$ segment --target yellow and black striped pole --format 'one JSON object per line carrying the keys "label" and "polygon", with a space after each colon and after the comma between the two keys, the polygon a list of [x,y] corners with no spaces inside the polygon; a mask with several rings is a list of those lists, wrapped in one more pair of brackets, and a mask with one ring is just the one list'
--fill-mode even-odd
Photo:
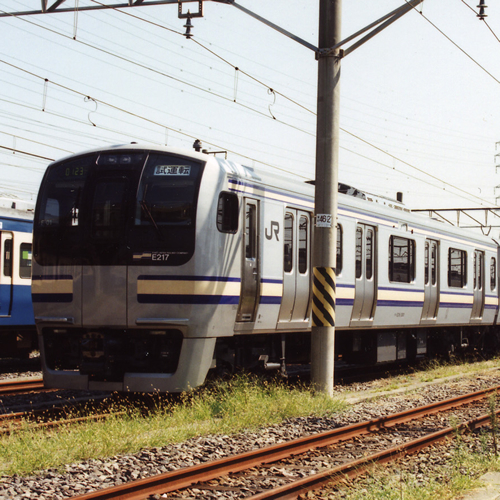
{"label": "yellow and black striped pole", "polygon": [[312,326],[317,327],[335,327],[335,311],[336,289],[336,282],[335,269],[322,267],[314,267],[313,286],[312,317]]}

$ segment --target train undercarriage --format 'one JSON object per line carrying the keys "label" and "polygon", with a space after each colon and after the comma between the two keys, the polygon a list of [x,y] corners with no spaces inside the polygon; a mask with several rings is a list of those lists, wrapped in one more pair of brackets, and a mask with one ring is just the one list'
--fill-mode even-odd
{"label": "train undercarriage", "polygon": [[[76,371],[94,381],[122,381],[125,373],[173,373],[177,370],[183,339],[182,333],[176,329],[151,330],[143,329],[122,329],[44,328],[43,333],[43,344],[47,368],[57,371],[64,370]],[[335,367],[358,366],[364,367],[398,363],[409,363],[424,359],[447,358],[464,354],[471,354],[484,357],[496,353],[500,347],[500,328],[487,326],[471,326],[467,327],[454,327],[389,330],[340,330],[336,332]],[[285,377],[288,367],[306,366],[310,365],[310,333],[306,332],[242,335],[217,338],[210,372],[219,375],[243,370],[252,371],[276,371]]]}

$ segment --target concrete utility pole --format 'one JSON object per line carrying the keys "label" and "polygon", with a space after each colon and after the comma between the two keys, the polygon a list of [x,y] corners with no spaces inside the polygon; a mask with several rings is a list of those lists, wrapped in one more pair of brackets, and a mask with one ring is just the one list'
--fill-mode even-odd
{"label": "concrete utility pole", "polygon": [[314,273],[313,282],[311,365],[311,379],[315,389],[333,396],[334,370],[336,275],[335,277],[337,229],[336,231],[339,154],[339,113],[340,91],[340,59],[341,49],[330,50],[341,41],[341,0],[320,0],[319,27],[317,120],[315,203],[315,228],[313,262]]}

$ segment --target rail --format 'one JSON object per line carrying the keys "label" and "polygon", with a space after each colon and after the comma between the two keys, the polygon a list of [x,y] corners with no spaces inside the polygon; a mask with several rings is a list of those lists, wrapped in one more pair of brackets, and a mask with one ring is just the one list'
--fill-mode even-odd
{"label": "rail", "polygon": [[38,378],[37,379],[25,380],[19,380],[3,382],[0,382],[0,395],[10,394],[15,393],[20,393],[34,391],[39,391],[44,389],[43,380],[44,379]]}
{"label": "rail", "polygon": [[[175,491],[231,473],[239,472],[260,465],[274,462],[318,448],[329,446],[333,444],[432,414],[458,407],[481,400],[497,392],[500,386],[491,388],[372,420],[305,437],[299,439],[225,458],[112,487],[75,497],[76,500],[112,500],[116,499],[141,500],[151,495]],[[327,471],[251,497],[255,500],[278,498],[295,498],[302,492],[322,486],[325,482],[329,482],[337,475],[353,475],[366,461],[366,468],[372,461],[385,462],[403,455],[412,453],[455,432],[457,428],[448,428],[423,438],[390,449],[367,458],[346,464]],[[485,425],[489,420],[489,416],[482,416],[481,424],[470,422],[463,425]]]}

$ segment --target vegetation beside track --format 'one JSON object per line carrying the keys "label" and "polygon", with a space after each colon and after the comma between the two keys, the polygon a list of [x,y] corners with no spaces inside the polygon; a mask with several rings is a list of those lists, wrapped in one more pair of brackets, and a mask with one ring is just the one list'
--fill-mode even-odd
{"label": "vegetation beside track", "polygon": [[211,434],[231,434],[274,424],[295,416],[334,414],[348,407],[340,398],[331,399],[321,394],[315,394],[304,387],[291,387],[279,382],[265,382],[253,377],[239,376],[229,381],[221,381],[176,398],[155,396],[142,398],[140,403],[128,401],[118,404],[109,411],[126,412],[116,416],[111,416],[104,421],[61,427],[51,431],[29,429],[27,424],[23,430],[0,438],[0,475],[28,475],[47,468],[57,468],[64,470],[64,464],[83,461],[91,458],[100,459],[119,454],[133,453],[147,447],[159,447],[178,442],[197,436]]}
{"label": "vegetation beside track", "polygon": [[[56,468],[64,471],[64,464],[76,463],[89,459],[102,459],[120,454],[133,453],[148,447],[160,447],[198,436],[213,434],[233,434],[279,423],[288,418],[313,415],[320,417],[342,412],[349,406],[343,401],[354,393],[347,390],[334,395],[333,399],[315,393],[305,386],[291,386],[279,381],[271,382],[244,375],[225,381],[218,381],[179,397],[157,395],[140,399],[140,404],[135,400],[126,399],[110,408],[110,412],[122,412],[111,416],[104,421],[84,423],[62,427],[52,430],[33,430],[26,425],[21,431],[0,438],[0,475],[29,475],[48,468]],[[420,382],[429,382],[452,376],[467,376],[500,367],[500,359],[480,363],[464,364],[432,364],[413,373],[392,378],[380,379],[370,384],[375,392],[409,387]],[[88,408],[83,414],[92,412],[92,408]]]}
{"label": "vegetation beside track", "polygon": [[351,484],[347,481],[342,485],[334,490],[326,488],[311,497],[326,500],[436,500],[455,500],[463,497],[464,492],[485,486],[478,479],[487,472],[500,472],[500,457],[494,453],[490,429],[483,429],[474,436],[458,436],[450,447],[447,465],[430,466],[431,472],[425,474],[409,470],[398,463],[387,466],[377,465],[364,477]]}
{"label": "vegetation beside track", "polygon": [[470,376],[478,373],[485,372],[489,370],[500,369],[500,358],[495,358],[486,361],[468,362],[463,362],[460,360],[449,362],[444,362],[436,360],[428,360],[419,365],[415,370],[409,370],[406,374],[392,376],[382,377],[374,381],[370,385],[370,391],[376,393],[408,388],[416,384],[429,383],[437,383],[442,380],[446,380],[452,377]]}

